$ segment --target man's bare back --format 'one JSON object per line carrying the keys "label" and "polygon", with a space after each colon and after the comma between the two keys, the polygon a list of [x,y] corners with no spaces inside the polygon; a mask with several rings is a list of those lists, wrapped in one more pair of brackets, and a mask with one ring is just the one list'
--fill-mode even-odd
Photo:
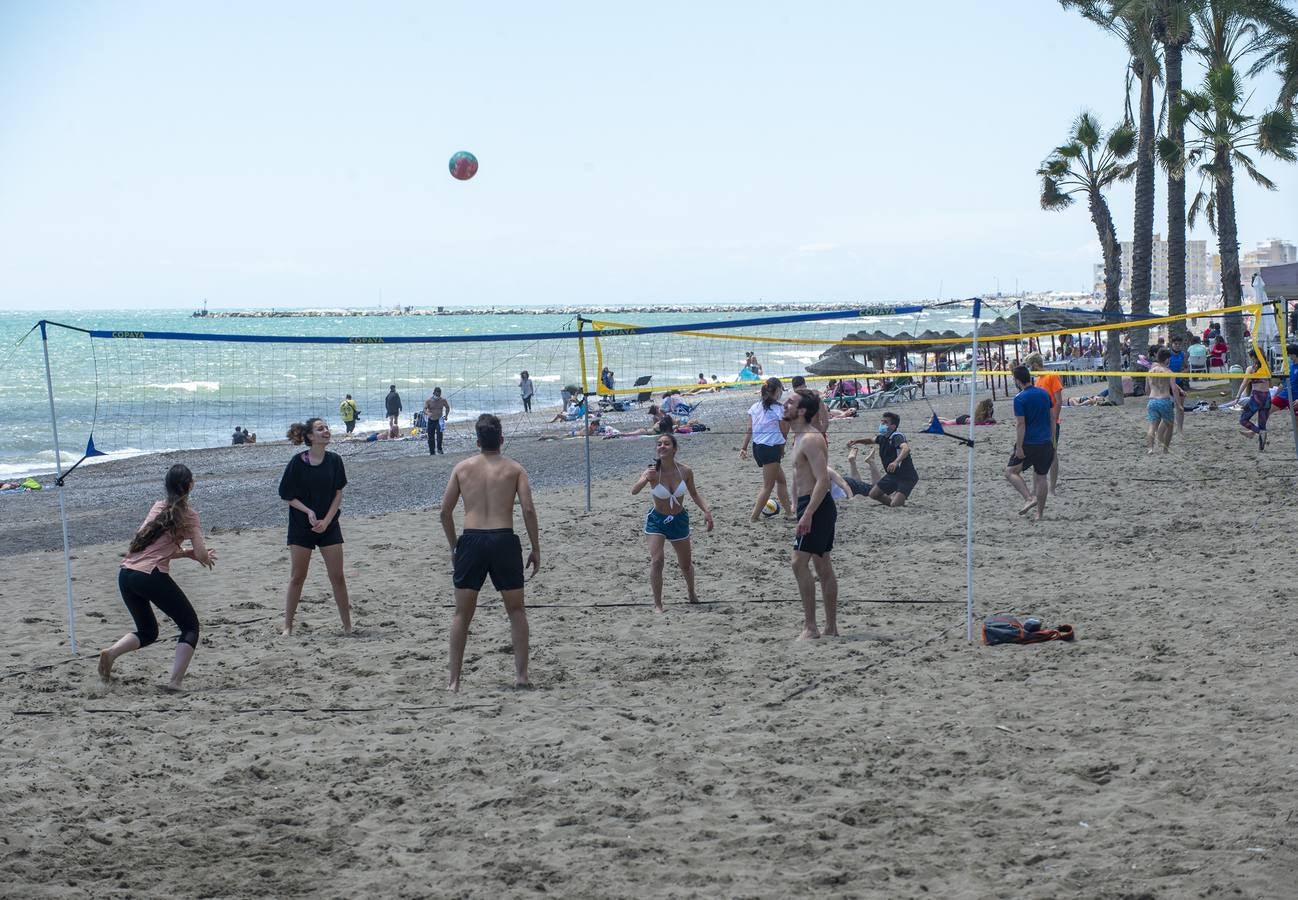
{"label": "man's bare back", "polygon": [[519,463],[498,453],[482,454],[463,460],[454,467],[451,478],[464,505],[463,528],[479,529],[512,528],[515,501],[524,490],[531,491],[526,485],[526,472]]}
{"label": "man's bare back", "polygon": [[1171,397],[1171,387],[1173,372],[1168,368],[1156,362],[1151,364],[1147,377],[1148,395],[1149,399],[1167,398]]}

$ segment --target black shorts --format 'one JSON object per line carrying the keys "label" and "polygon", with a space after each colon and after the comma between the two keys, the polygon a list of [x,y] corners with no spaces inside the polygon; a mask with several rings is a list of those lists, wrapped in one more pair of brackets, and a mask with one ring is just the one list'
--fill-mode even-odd
{"label": "black shorts", "polygon": [[848,485],[853,496],[868,496],[872,486],[867,482],[844,475],[844,482]]}
{"label": "black shorts", "polygon": [[524,588],[524,567],[520,540],[511,528],[495,529],[465,529],[459,537],[453,555],[453,584],[456,589],[480,590],[489,574],[493,585],[499,591],[518,590]]}
{"label": "black shorts", "polygon": [[768,464],[781,462],[784,444],[772,445],[755,443],[751,446],[753,451],[752,456],[758,467],[762,467]]}
{"label": "black shorts", "polygon": [[[836,519],[836,506],[831,496],[827,492],[813,516],[810,531],[804,535],[795,535],[793,546],[795,550],[819,556],[829,554],[833,547]],[[797,515],[800,520],[810,502],[810,494],[797,499]]]}
{"label": "black shorts", "polygon": [[894,475],[889,474],[884,476],[875,486],[879,488],[885,495],[890,495],[894,493],[901,492],[907,499],[917,484],[917,480],[909,480],[899,479]]}
{"label": "black shorts", "polygon": [[354,420],[344,422],[345,426],[346,433],[349,434],[353,433],[356,425],[356,421]]}
{"label": "black shorts", "polygon": [[1053,444],[1027,444],[1023,445],[1024,455],[1021,459],[1012,453],[1008,465],[1012,467],[1021,465],[1023,471],[1035,470],[1036,474],[1047,475],[1054,460],[1055,450]]}
{"label": "black shorts", "polygon": [[344,542],[338,517],[335,517],[329,527],[322,533],[317,533],[309,528],[303,529],[290,526],[286,543],[291,546],[299,546],[312,549],[340,544]]}

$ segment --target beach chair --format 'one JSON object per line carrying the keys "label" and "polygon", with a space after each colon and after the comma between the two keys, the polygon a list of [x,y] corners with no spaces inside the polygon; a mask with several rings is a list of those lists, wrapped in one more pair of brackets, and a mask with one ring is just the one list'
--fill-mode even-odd
{"label": "beach chair", "polygon": [[[652,395],[651,391],[646,390],[638,393],[634,399],[635,404],[639,405],[651,401]],[[648,386],[652,379],[653,375],[639,376],[634,382],[632,387],[642,388]]]}
{"label": "beach chair", "polygon": [[1209,368],[1207,354],[1196,356],[1186,355],[1188,374],[1192,375],[1196,373],[1208,374]]}

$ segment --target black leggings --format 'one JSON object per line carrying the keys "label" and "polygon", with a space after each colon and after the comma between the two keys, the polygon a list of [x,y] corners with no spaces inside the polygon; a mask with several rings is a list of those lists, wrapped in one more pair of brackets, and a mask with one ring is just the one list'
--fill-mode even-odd
{"label": "black leggings", "polygon": [[168,575],[155,568],[151,573],[144,573],[123,567],[119,572],[119,590],[135,624],[135,633],[142,647],[154,643],[158,637],[158,623],[151,607],[152,602],[180,627],[179,641],[197,647],[199,636],[199,623],[196,613],[184,593]]}

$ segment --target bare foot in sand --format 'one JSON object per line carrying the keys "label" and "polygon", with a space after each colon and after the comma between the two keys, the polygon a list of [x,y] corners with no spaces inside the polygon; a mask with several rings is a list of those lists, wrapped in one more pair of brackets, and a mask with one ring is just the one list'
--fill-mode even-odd
{"label": "bare foot in sand", "polygon": [[515,690],[532,690],[533,686],[529,680],[516,680],[513,686]]}
{"label": "bare foot in sand", "polygon": [[698,599],[697,595],[690,595],[687,599],[688,604],[699,604],[700,600]]}
{"label": "bare foot in sand", "polygon": [[102,650],[99,655],[98,664],[98,672],[102,680],[106,682],[110,680],[113,660],[110,654],[109,650]]}
{"label": "bare foot in sand", "polygon": [[1025,505],[1018,510],[1018,515],[1022,516],[1026,515],[1035,508],[1037,502],[1035,498],[1034,498],[1027,501]]}
{"label": "bare foot in sand", "polygon": [[654,609],[655,613],[660,614],[665,614],[665,609],[664,605],[660,602],[654,602]]}
{"label": "bare foot in sand", "polygon": [[170,682],[161,688],[164,692],[172,694],[181,694],[186,693],[179,682]]}
{"label": "bare foot in sand", "polygon": [[820,631],[814,627],[805,627],[797,639],[798,640],[815,640],[821,637]]}
{"label": "bare foot in sand", "polygon": [[823,637],[840,637],[836,626],[827,626],[823,632]]}
{"label": "bare foot in sand", "polygon": [[458,679],[449,682],[447,690],[451,693],[458,693],[460,685]]}

